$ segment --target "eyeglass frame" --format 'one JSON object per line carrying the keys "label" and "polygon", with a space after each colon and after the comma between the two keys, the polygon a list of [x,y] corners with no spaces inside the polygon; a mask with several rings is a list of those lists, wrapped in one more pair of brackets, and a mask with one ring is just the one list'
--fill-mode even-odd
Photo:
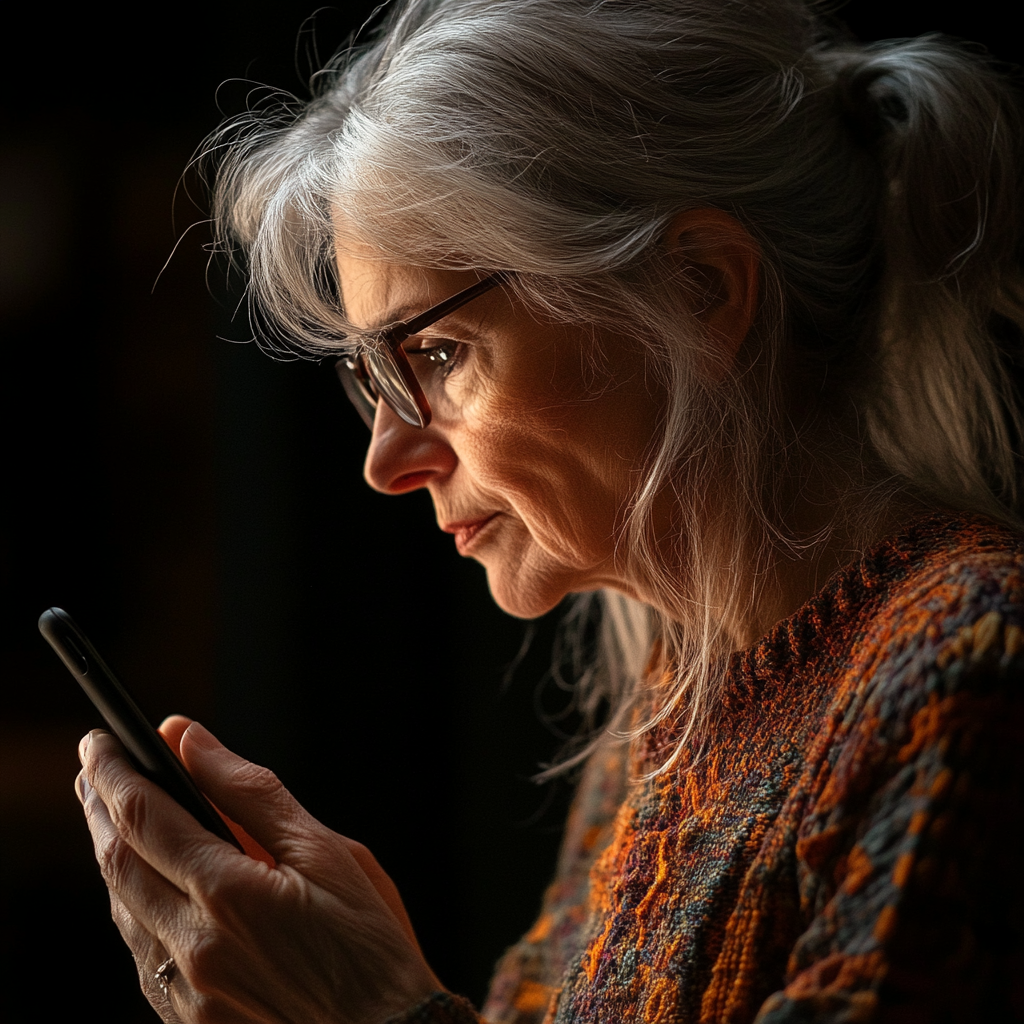
{"label": "eyeglass frame", "polygon": [[[431,423],[432,411],[422,387],[402,346],[404,342],[480,296],[505,283],[511,275],[506,271],[500,271],[480,280],[411,318],[388,325],[375,332],[368,332],[361,339],[355,352],[335,359],[335,370],[348,397],[368,427],[372,430],[376,410],[381,399],[408,425],[423,429]],[[415,421],[389,401],[367,364],[364,353],[369,348],[389,362],[392,369],[396,371],[418,415]]]}

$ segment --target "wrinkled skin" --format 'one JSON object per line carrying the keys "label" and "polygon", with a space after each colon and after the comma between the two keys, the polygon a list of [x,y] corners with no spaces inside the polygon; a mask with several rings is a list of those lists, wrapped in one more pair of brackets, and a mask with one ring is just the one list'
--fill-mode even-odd
{"label": "wrinkled skin", "polygon": [[[166,721],[161,730],[211,800],[244,829],[246,848],[263,859],[245,855],[205,830],[160,789],[134,772],[116,738],[98,729],[84,738],[79,750],[83,765],[77,784],[104,879],[110,890],[113,917],[135,958],[145,994],[164,1021],[185,1024],[319,1022],[371,1024],[410,1007],[441,986],[423,958],[394,885],[364,847],[323,827],[298,805],[273,774],[232,754],[197,724],[177,716]],[[166,956],[174,956],[178,969],[166,997],[152,975]]]}

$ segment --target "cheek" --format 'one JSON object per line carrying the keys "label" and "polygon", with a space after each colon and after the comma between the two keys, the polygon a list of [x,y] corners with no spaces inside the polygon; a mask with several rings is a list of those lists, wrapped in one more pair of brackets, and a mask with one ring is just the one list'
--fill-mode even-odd
{"label": "cheek", "polygon": [[624,369],[617,385],[608,381],[595,393],[588,385],[579,342],[570,348],[548,342],[531,347],[528,366],[514,359],[487,368],[475,379],[474,398],[463,406],[459,426],[459,457],[474,485],[516,513],[542,548],[566,561],[591,564],[612,549],[623,512],[633,499],[642,478],[642,463],[657,420],[657,401],[643,385],[643,378],[632,364]]}
{"label": "cheek", "polygon": [[565,479],[564,456],[555,431],[545,429],[521,416],[517,419],[494,416],[486,423],[467,431],[462,449],[462,460],[476,482],[485,489],[499,493],[510,499],[517,498],[522,504],[537,501]]}
{"label": "cheek", "polygon": [[561,423],[549,418],[523,418],[494,420],[467,439],[461,461],[475,486],[521,520],[529,534],[548,554],[573,564],[591,564],[608,556],[614,543],[615,524],[621,507],[628,498],[621,493],[620,481],[611,481],[601,459],[594,459],[593,446],[582,442]]}

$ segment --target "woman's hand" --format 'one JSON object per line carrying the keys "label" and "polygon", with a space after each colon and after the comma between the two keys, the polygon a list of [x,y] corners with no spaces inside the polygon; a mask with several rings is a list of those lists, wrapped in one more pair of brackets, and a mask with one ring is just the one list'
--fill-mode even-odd
{"label": "woman's hand", "polygon": [[[135,956],[145,993],[166,1022],[318,1022],[371,1024],[408,1008],[442,987],[422,957],[394,885],[365,848],[327,829],[306,813],[271,773],[232,754],[198,724],[175,717],[163,730],[206,795],[277,861],[275,866],[245,855],[205,830],[161,789],[143,778],[130,766],[118,741],[103,730],[90,733],[79,746],[83,765],[78,784],[101,870],[110,890],[114,919]],[[165,995],[154,976],[158,964],[173,956],[177,970]]]}

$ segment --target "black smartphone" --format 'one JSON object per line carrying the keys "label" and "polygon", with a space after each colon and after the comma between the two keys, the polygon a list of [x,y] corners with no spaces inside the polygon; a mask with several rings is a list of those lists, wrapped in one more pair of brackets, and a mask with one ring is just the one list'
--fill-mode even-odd
{"label": "black smartphone", "polygon": [[38,623],[40,631],[102,715],[113,733],[119,738],[139,773],[159,785],[208,830],[242,851],[242,846],[197,786],[191,776],[162,737],[143,715],[135,703],[98,654],[92,644],[67,612],[55,607],[43,612]]}

